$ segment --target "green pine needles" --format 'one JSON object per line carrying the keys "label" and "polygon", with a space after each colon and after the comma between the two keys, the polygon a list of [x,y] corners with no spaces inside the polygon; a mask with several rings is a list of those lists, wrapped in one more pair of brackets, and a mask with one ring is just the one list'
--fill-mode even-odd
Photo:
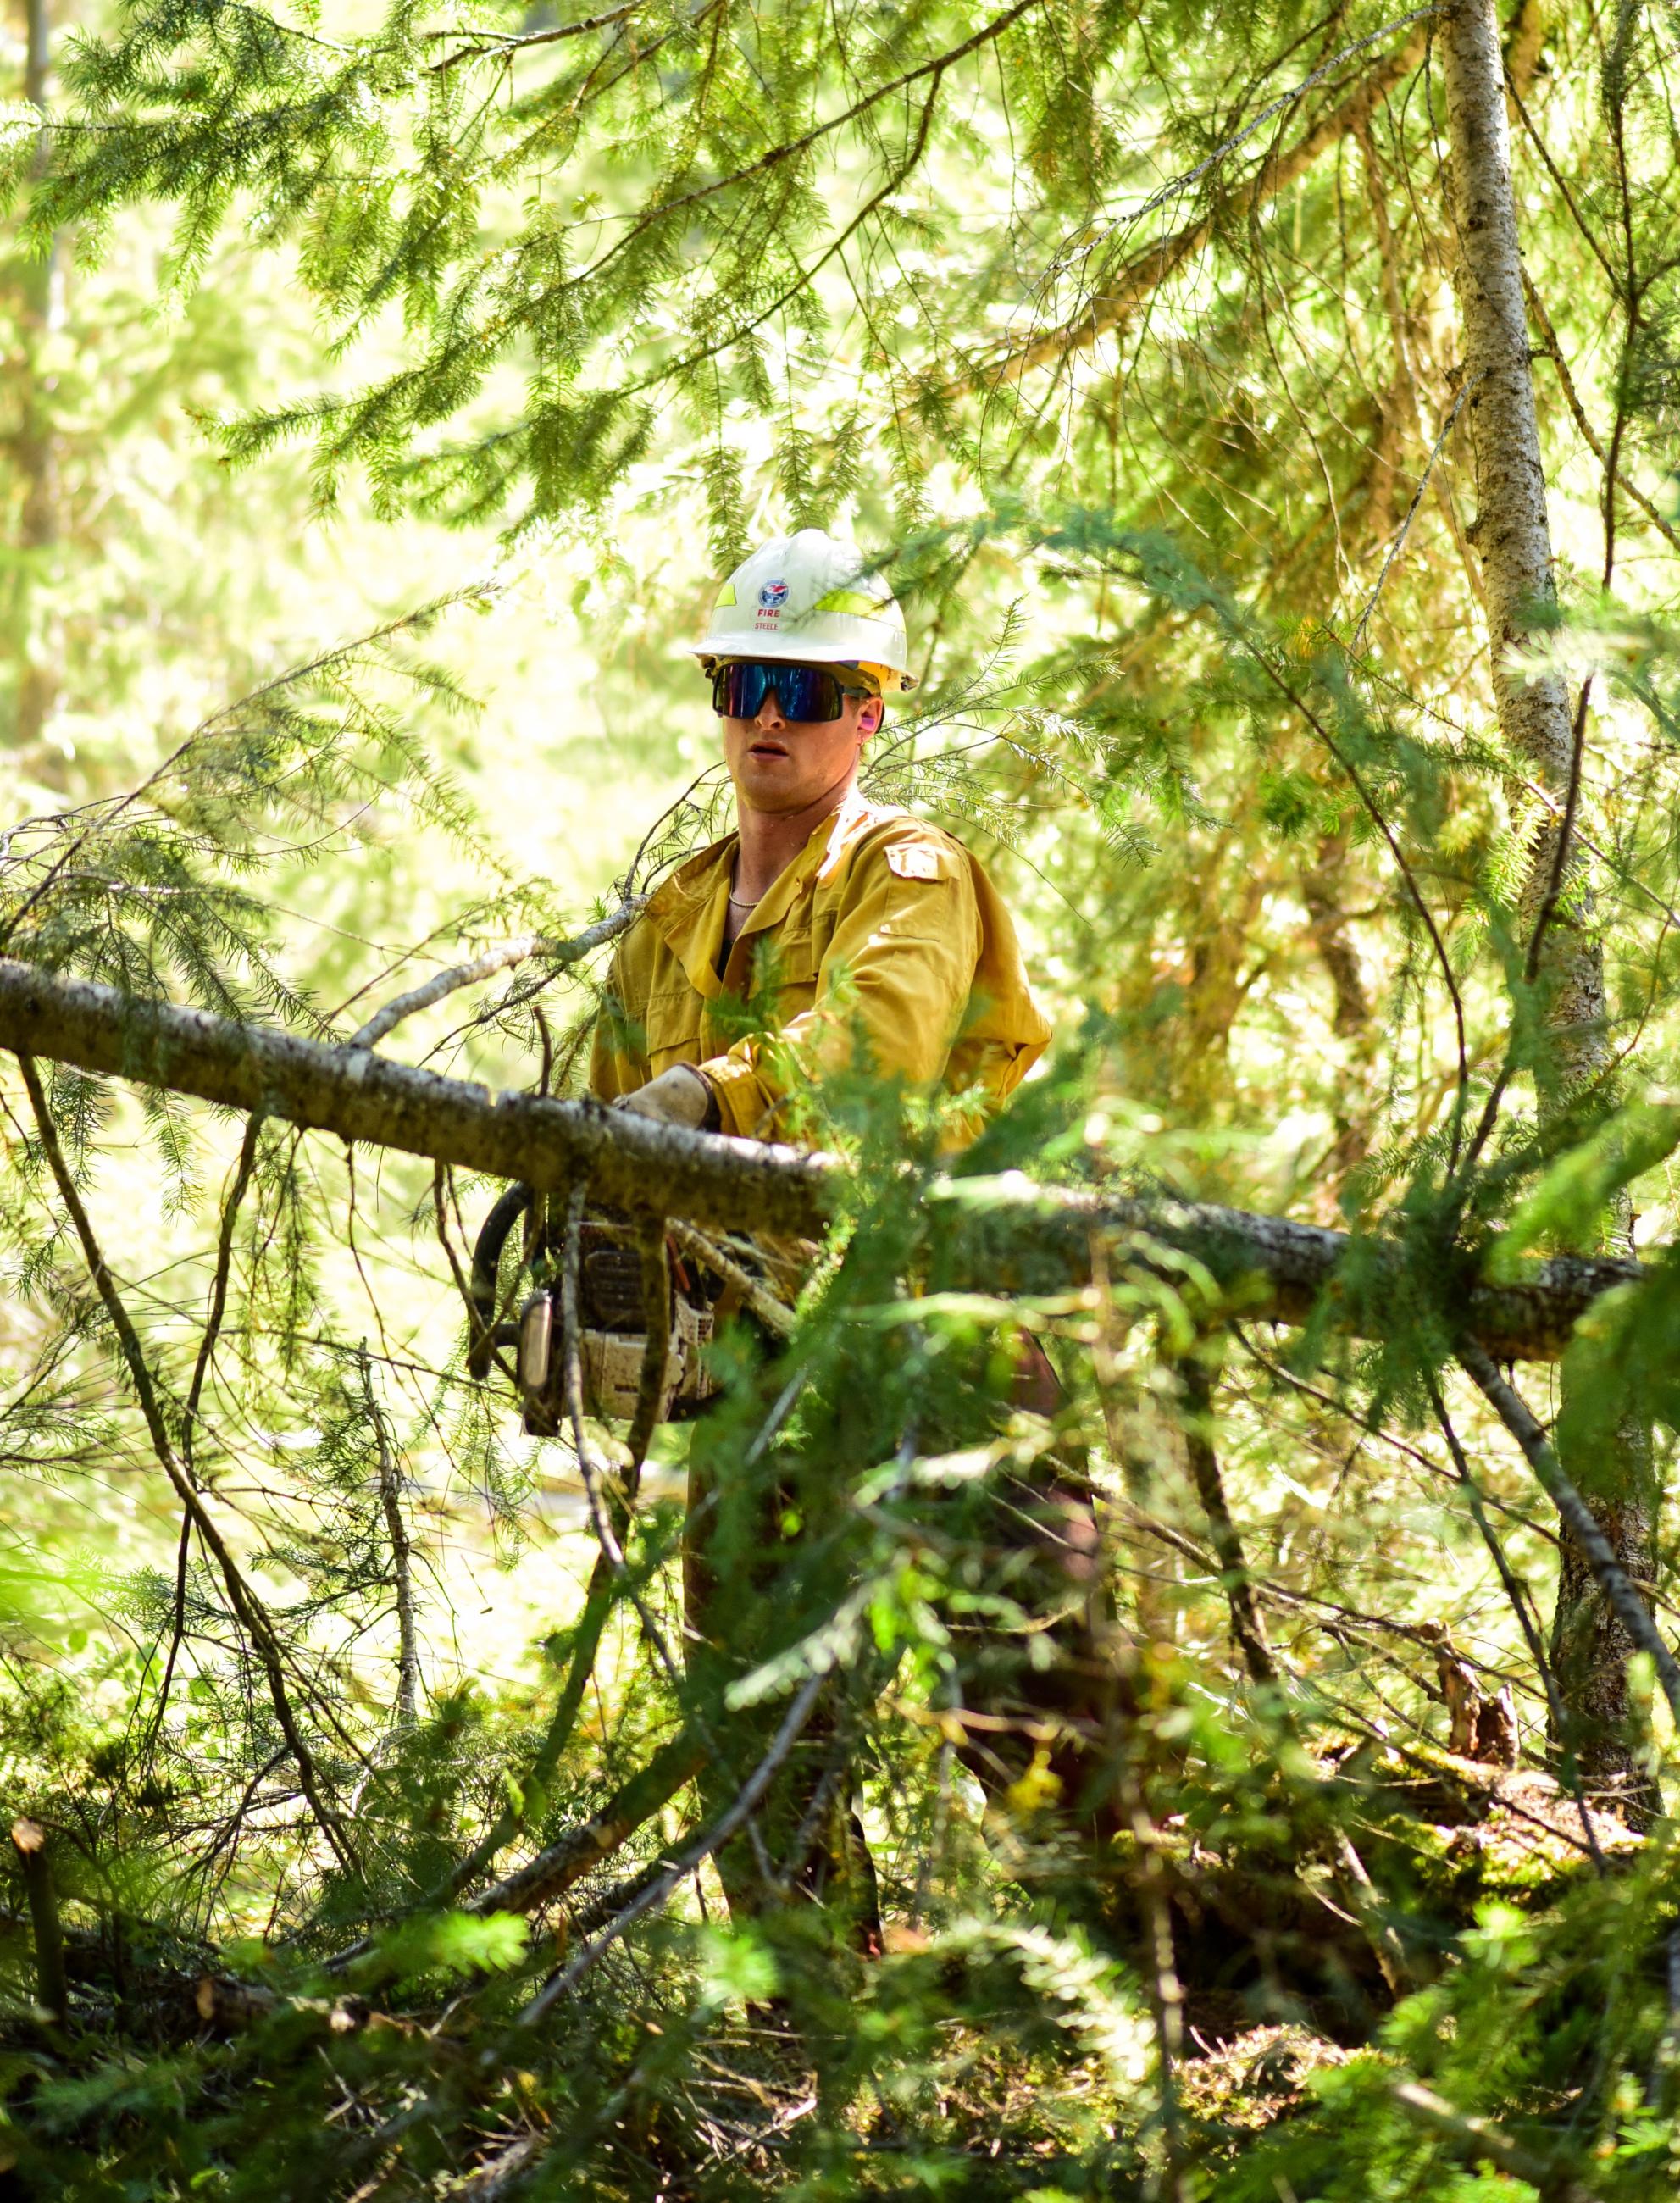
{"label": "green pine needles", "polygon": [[[415,1072],[388,1143],[268,1088],[235,1109],[152,1052],[132,1082],[41,1013],[3,1062],[0,1757],[11,1844],[0,1901],[0,2180],[40,2196],[339,2203],[927,2196],[1215,2203],[1668,2197],[1680,2127],[1671,1715],[1680,864],[1676,747],[1674,23],[1642,7],[1223,8],[1059,0],[297,8],[164,0],[38,32],[6,150],[15,221],[0,312],[15,337],[3,677],[30,803],[0,831],[0,952],[19,986],[109,985],[132,1051],[160,1001],[331,1048],[338,1096]],[[949,824],[1001,883],[1058,1037],[1040,1072],[959,1152],[951,1111],[855,1070],[811,1096],[828,1224],[778,1320],[721,1324],[708,1411],[651,1432],[564,1409],[557,1437],[521,1429],[510,1332],[534,1277],[583,1290],[585,1187],[542,1183],[474,1290],[474,1239],[505,1189],[428,1129],[509,1088],[578,1099],[611,942],[672,870],[730,824],[704,694],[673,663],[730,562],[775,531],[852,529],[908,606],[918,677],[869,751],[865,790]],[[241,558],[288,582],[306,570],[288,464],[363,566],[363,635],[284,649],[241,635],[250,692],[119,777],[89,735],[138,646],[197,694],[201,630],[169,617],[99,485],[189,434],[227,464]],[[245,349],[210,407],[169,375],[96,430],[68,363],[115,267],[157,314],[211,312],[238,269]],[[637,1295],[704,1259],[669,1190],[679,1153],[609,1250]],[[1507,217],[1520,248],[1499,359],[1471,263]],[[403,611],[443,521],[492,579]],[[1545,688],[1569,739],[1541,755],[1523,698]],[[746,1199],[712,1257],[763,1262]],[[598,1172],[623,1120],[578,1110]]]}

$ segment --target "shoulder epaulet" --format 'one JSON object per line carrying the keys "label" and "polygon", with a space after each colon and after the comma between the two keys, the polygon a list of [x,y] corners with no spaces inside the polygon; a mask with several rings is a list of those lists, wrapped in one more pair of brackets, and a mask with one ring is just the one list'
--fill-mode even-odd
{"label": "shoulder epaulet", "polygon": [[897,808],[881,819],[881,830],[869,836],[881,847],[888,867],[896,877],[922,882],[955,877],[966,853],[961,842],[942,828]]}

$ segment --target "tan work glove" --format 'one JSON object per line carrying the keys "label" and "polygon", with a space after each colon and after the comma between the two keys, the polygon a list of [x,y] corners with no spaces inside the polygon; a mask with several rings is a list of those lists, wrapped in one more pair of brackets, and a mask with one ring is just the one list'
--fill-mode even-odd
{"label": "tan work glove", "polygon": [[693,1131],[704,1129],[712,1107],[711,1089],[703,1075],[687,1065],[675,1066],[634,1091],[618,1098],[615,1106],[657,1121]]}

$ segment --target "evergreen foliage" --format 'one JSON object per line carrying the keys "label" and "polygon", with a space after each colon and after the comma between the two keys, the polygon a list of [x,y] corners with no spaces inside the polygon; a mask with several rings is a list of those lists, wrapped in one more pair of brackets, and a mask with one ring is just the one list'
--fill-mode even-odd
{"label": "evergreen foliage", "polygon": [[[921,647],[869,765],[871,790],[952,823],[1011,889],[1058,1044],[1046,1072],[959,1157],[936,1110],[850,1078],[812,1098],[846,1188],[789,1337],[737,1325],[721,1343],[716,1409],[656,1435],[646,1462],[604,1424],[527,1442],[503,1370],[469,1362],[474,1231],[502,1189],[75,1068],[9,1058],[1,1448],[15,1493],[0,1560],[5,1787],[1,2176],[22,2194],[86,2198],[1668,2196],[1675,2185],[1673,1721],[1676,127],[1674,24],[1657,10],[1524,0],[1500,27],[1558,594],[1530,610],[1530,672],[1561,671],[1575,755],[1551,784],[1500,728],[1482,606],[1496,517],[1476,502],[1461,299],[1443,174],[1447,9],[621,0],[584,18],[497,4],[327,11],[139,0],[62,37],[45,125],[32,105],[9,129],[16,250],[6,307],[28,375],[8,493],[21,515],[45,493],[44,297],[32,269],[119,263],[162,217],[172,239],[156,283],[192,358],[221,327],[231,266],[307,302],[321,340],[282,375],[245,360],[206,425],[252,510],[248,556],[296,556],[282,446],[306,452],[322,513],[407,546],[446,521],[503,563],[577,576],[562,618],[592,641],[612,759],[657,759],[664,811],[615,798],[600,752],[594,817],[555,823],[547,876],[507,849],[556,785],[539,744],[463,730],[500,588],[455,593],[238,683],[148,774],[86,762],[0,843],[0,954],[348,1047],[379,1004],[461,957],[475,971],[374,1043],[466,1076],[575,1093],[597,1007],[600,959],[570,945],[727,824],[709,753],[657,652],[771,524],[848,524],[879,549]],[[1072,1285],[1022,1180],[1077,1194],[1224,1201],[1349,1233],[1334,1286],[1303,1325],[1148,1232],[1092,1229]],[[15,756],[37,794],[55,714],[125,710],[133,649],[56,644],[75,704],[41,702],[41,580],[106,603],[114,541],[91,490],[62,491],[75,529],[20,538],[7,600]],[[1517,1285],[1559,1250],[1638,1252],[1553,1374],[1519,1363],[1512,1391],[1465,1346],[1465,1282],[1477,1268]],[[1605,1008],[1583,1037],[1560,1015],[1559,944],[1600,960]],[[709,1572],[705,1640],[684,1638],[680,1579]],[[1577,1487],[1608,1539],[1589,1564],[1566,1517]],[[114,418],[80,431],[86,482],[120,440]],[[563,1271],[568,1202],[539,1218]]]}

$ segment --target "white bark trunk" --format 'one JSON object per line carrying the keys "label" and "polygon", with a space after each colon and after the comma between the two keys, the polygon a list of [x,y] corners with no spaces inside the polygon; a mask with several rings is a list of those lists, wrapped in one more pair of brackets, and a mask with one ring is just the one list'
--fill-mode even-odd
{"label": "white bark trunk", "polygon": [[[1579,843],[1559,848],[1571,824],[1571,781],[1579,776],[1567,689],[1558,673],[1526,674],[1516,661],[1556,595],[1529,344],[1499,28],[1492,0],[1459,0],[1444,22],[1441,40],[1451,152],[1451,212],[1478,511],[1471,535],[1482,564],[1497,713],[1504,738],[1559,801],[1536,827],[1521,910],[1530,935],[1543,916],[1546,928],[1536,973],[1544,996],[1546,1045],[1533,1066],[1542,1129],[1580,1089],[1602,1076],[1609,1064],[1603,959]],[[1628,1739],[1627,1631],[1571,1542],[1565,1543],[1551,1646],[1571,1734],[1553,1740],[1574,1748],[1589,1776],[1640,1781]],[[1649,1432],[1630,1423],[1600,1459],[1567,1465],[1590,1499],[1618,1566],[1636,1585],[1649,1581],[1654,1567]]]}
{"label": "white bark trunk", "polygon": [[[1481,564],[1489,630],[1492,682],[1501,734],[1540,782],[1561,800],[1570,783],[1573,744],[1569,696],[1561,674],[1524,672],[1518,660],[1541,632],[1544,612],[1556,596],[1519,251],[1499,27],[1492,0],[1461,0],[1443,24],[1441,44],[1451,151],[1451,213],[1478,511],[1470,533]],[[1548,928],[1541,974],[1547,994],[1550,1044],[1536,1075],[1543,1097],[1554,1102],[1601,1071],[1606,1060],[1602,954],[1589,927],[1577,848],[1564,865],[1564,895]],[[1536,825],[1523,901],[1524,918],[1531,928],[1554,878],[1561,818],[1550,809]]]}

